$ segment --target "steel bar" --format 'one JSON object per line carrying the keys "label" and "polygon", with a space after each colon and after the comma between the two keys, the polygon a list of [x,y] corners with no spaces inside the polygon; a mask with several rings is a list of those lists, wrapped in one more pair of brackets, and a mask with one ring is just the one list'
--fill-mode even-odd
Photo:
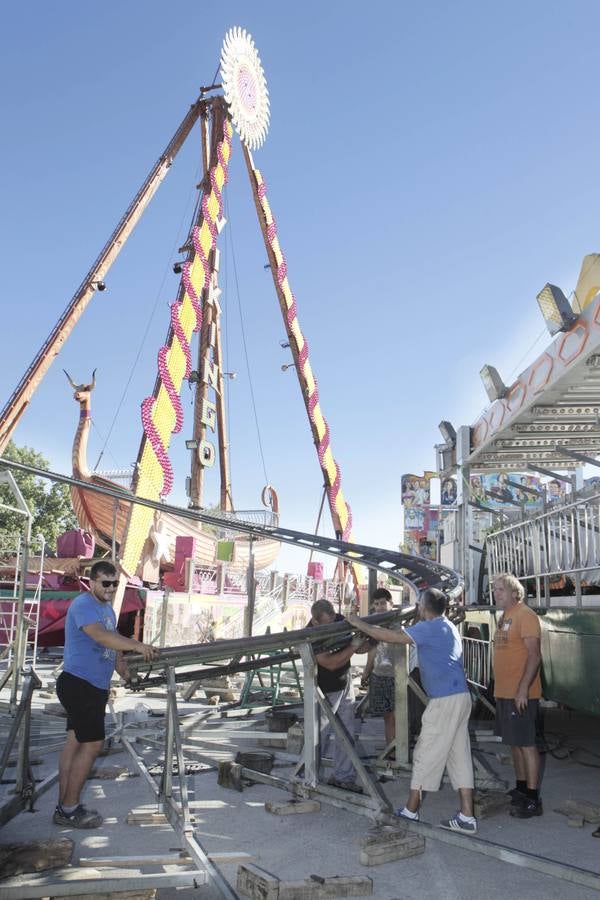
{"label": "steel bar", "polygon": [[119,499],[129,503],[136,503],[151,509],[167,512],[182,519],[204,522],[217,527],[251,535],[255,538],[265,538],[325,554],[347,562],[373,568],[406,584],[415,595],[427,587],[436,587],[442,589],[453,599],[462,593],[463,580],[458,573],[434,561],[389,550],[345,542],[274,526],[260,526],[236,519],[233,529],[231,519],[213,514],[169,505],[135,496],[124,490],[97,485],[0,457],[0,465],[53,481]]}
{"label": "steel bar", "polygon": [[[519,850],[469,835],[445,830],[423,822],[416,822],[402,819],[402,826],[427,838],[449,844],[462,849],[472,851],[518,866],[534,870],[571,883],[585,886],[600,891],[600,873],[556,861],[549,858]],[[398,826],[399,822],[397,817],[384,814],[377,819],[382,824]]]}
{"label": "steel bar", "polygon": [[[191,889],[200,884],[206,883],[206,875],[205,871],[191,870],[184,872],[147,874],[123,871],[118,874],[113,874],[104,869],[95,873],[90,869],[84,869],[80,878],[72,878],[73,868],[66,870],[56,870],[53,874],[31,875],[27,878],[21,875],[3,882],[1,895],[4,900],[32,900],[36,898],[78,896],[97,893],[101,890],[103,895],[116,894],[130,890],[142,891],[152,888],[187,887]],[[60,879],[61,872],[72,877]]]}
{"label": "steel bar", "polygon": [[[391,805],[378,782],[371,780],[356,750],[355,744],[347,732],[342,722],[335,714],[328,700],[317,685],[316,696],[320,707],[326,715],[334,735],[335,741],[340,741],[343,745],[346,753],[350,759],[360,781],[378,808],[387,810],[391,809]],[[328,786],[319,784],[319,788]]]}
{"label": "steel bar", "polygon": [[[180,816],[180,812],[171,797],[168,803],[165,797],[162,803],[163,810],[169,822],[174,830],[181,839],[185,848],[198,865],[205,869],[208,878],[220,896],[226,900],[239,900],[238,896],[206,853],[201,845],[192,834],[184,830]],[[160,801],[159,789],[149,772],[143,760],[138,754],[128,738],[122,737],[122,743],[130,754],[133,763],[140,774],[146,781],[156,798]]]}

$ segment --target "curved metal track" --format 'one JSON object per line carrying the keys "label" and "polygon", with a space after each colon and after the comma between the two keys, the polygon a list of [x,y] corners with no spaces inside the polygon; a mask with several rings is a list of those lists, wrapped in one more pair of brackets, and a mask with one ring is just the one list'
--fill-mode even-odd
{"label": "curved metal track", "polygon": [[328,555],[347,562],[361,564],[402,581],[417,595],[428,586],[441,589],[451,598],[457,598],[462,590],[462,578],[457,572],[431,560],[402,553],[338,540],[278,527],[257,525],[239,520],[232,529],[230,519],[196,510],[186,509],[134,496],[125,491],[87,483],[62,474],[48,471],[0,457],[0,466],[34,475],[51,481],[65,484],[170,513],[183,519],[203,522],[225,530],[233,530],[257,538],[266,538]]}

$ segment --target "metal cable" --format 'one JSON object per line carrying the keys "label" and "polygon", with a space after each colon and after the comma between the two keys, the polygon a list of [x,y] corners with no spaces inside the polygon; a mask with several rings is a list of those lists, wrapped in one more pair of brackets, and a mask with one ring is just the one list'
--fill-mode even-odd
{"label": "metal cable", "polygon": [[[186,218],[189,205],[189,198],[171,249],[161,282],[156,295],[154,303],[147,321],[145,329],[139,344],[138,349],[109,428],[107,435],[96,462],[93,471],[97,471],[113,431],[141,356],[151,326],[155,315],[166,280],[173,255],[177,246],[180,242],[183,225]],[[192,219],[194,222],[200,198],[200,192],[196,197]],[[197,166],[194,176],[194,185],[199,180],[199,166]],[[189,192],[192,198],[195,188]]]}
{"label": "metal cable", "polygon": [[262,465],[266,485],[270,483],[267,472],[264,454],[262,444],[261,434],[256,405],[248,351],[245,330],[241,301],[236,261],[235,255],[230,213],[227,196],[225,202],[226,203],[227,217],[229,224],[229,236],[231,251],[231,255],[237,300],[240,322],[243,346],[249,383],[252,406],[257,433],[258,444]]}

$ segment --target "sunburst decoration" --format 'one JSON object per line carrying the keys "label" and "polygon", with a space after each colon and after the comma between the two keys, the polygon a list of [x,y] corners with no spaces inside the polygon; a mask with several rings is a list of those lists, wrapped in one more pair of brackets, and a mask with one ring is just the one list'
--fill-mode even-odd
{"label": "sunburst decoration", "polygon": [[250,35],[245,30],[234,26],[225,36],[221,53],[221,74],[225,99],[229,107],[233,122],[241,139],[250,150],[258,149],[263,144],[268,130],[270,115],[268,90],[260,58]]}

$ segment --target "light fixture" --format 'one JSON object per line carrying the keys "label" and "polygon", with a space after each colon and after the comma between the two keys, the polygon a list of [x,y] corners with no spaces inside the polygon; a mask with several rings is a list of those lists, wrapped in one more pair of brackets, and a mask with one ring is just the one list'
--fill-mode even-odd
{"label": "light fixture", "polygon": [[295,368],[297,364],[293,363],[289,363],[287,364],[283,364],[281,367],[281,371],[284,372],[291,368]]}
{"label": "light fixture", "polygon": [[199,383],[200,379],[199,371],[195,370],[191,370],[189,375],[188,378],[188,383],[191,384]]}
{"label": "light fixture", "polygon": [[185,443],[186,449],[191,450],[197,450],[198,448],[198,440],[196,439],[189,439],[185,441]]}
{"label": "light fixture", "polygon": [[290,344],[289,341],[285,341],[283,340],[279,342],[281,348],[284,349],[290,348]]}
{"label": "light fixture", "polygon": [[561,289],[554,285],[547,283],[537,296],[537,300],[547,328],[551,336],[569,330],[577,317],[573,312],[567,298]]}
{"label": "light fixture", "polygon": [[102,292],[106,290],[106,285],[104,281],[100,280],[96,280],[91,282],[92,287],[97,290]]}
{"label": "light fixture", "polygon": [[180,261],[176,261],[173,265],[173,272],[178,275],[182,273],[182,269],[183,263]]}
{"label": "light fixture", "polygon": [[480,375],[490,402],[494,402],[505,397],[508,393],[508,389],[504,383],[496,368],[486,364],[480,371]]}
{"label": "light fixture", "polygon": [[224,372],[221,374],[225,377],[229,378],[229,380],[233,380],[237,378],[237,372]]}
{"label": "light fixture", "polygon": [[439,429],[442,436],[447,445],[453,446],[456,442],[456,432],[454,428],[450,422],[443,419],[439,424]]}

